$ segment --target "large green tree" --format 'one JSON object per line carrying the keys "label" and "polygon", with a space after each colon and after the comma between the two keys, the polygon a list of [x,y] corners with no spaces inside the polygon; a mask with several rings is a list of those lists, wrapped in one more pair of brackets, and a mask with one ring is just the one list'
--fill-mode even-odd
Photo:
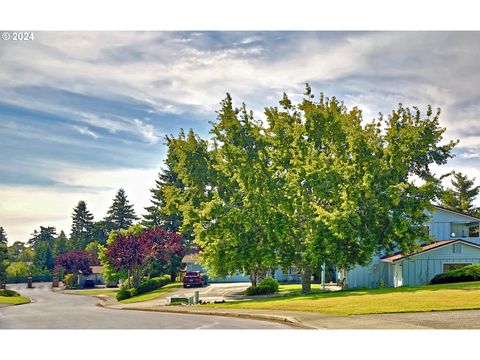
{"label": "large green tree", "polygon": [[480,192],[480,186],[475,186],[475,178],[468,178],[468,176],[460,172],[452,172],[453,178],[451,181],[451,186],[443,191],[440,201],[442,206],[449,209],[466,213],[472,215],[478,215],[478,210],[473,203]]}
{"label": "large green tree", "polygon": [[105,219],[108,224],[110,230],[128,229],[138,218],[135,214],[132,203],[130,205],[124,190],[125,189],[119,189],[108,211],[106,219]]}
{"label": "large green tree", "polygon": [[266,124],[255,120],[245,107],[234,110],[230,96],[223,100],[217,123],[213,124],[212,132],[214,136],[210,143],[199,138],[193,132],[168,141],[169,149],[179,159],[176,170],[185,187],[172,197],[182,212],[185,224],[192,226],[205,263],[221,275],[237,270],[254,271],[262,266],[294,266],[302,270],[302,292],[309,292],[311,275],[327,260],[345,268],[368,262],[374,253],[399,249],[408,253],[416,249],[418,240],[426,239],[422,226],[427,219],[425,212],[440,193],[440,181],[429,171],[432,164],[443,165],[451,155],[455,142],[440,144],[445,130],[439,126],[439,112],[434,114],[429,106],[424,117],[416,107],[413,112],[401,105],[387,117],[365,122],[359,109],[348,109],[334,98],[328,99],[321,96],[316,102],[308,84],[303,100],[295,105],[285,94],[278,107],[265,108]]}
{"label": "large green tree", "polygon": [[63,230],[62,230],[58,236],[54,239],[53,253],[55,258],[71,250],[71,244],[69,240]]}
{"label": "large green tree", "polygon": [[72,247],[76,249],[80,248],[84,249],[87,244],[92,240],[93,215],[87,208],[85,201],[79,201],[79,202],[73,211],[72,218],[72,225],[71,230],[70,239],[72,243]]}
{"label": "large green tree", "polygon": [[9,259],[13,262],[32,262],[34,257],[34,252],[32,248],[28,247],[25,243],[20,241],[16,241],[11,245],[8,248]]}
{"label": "large green tree", "polygon": [[56,234],[57,236],[55,227],[49,227],[40,226],[40,231],[35,230],[28,242],[28,245],[33,249],[34,253],[33,264],[36,271],[41,272],[48,270],[52,270],[54,267],[55,258],[54,260],[54,245]]}

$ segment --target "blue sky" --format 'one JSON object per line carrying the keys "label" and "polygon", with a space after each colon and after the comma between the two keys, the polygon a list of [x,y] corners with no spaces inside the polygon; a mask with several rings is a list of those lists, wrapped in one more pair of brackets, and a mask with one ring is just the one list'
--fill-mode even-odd
{"label": "blue sky", "polygon": [[264,106],[275,105],[285,90],[295,100],[303,91],[305,82],[309,82],[315,92],[337,97],[349,106],[357,105],[363,110],[365,119],[376,117],[379,112],[388,113],[400,102],[407,106],[416,105],[423,109],[429,104],[442,108],[441,123],[447,128],[446,139],[461,139],[455,158],[436,172],[462,171],[479,179],[480,135],[480,32],[275,32],[37,32],[33,42],[0,42],[0,225],[5,228],[10,241],[26,241],[33,230],[41,225],[52,225],[69,233],[72,209],[79,200],[85,200],[98,221],[103,218],[117,189],[123,186],[139,215],[148,204],[149,193],[165,155],[164,135],[177,133],[180,128],[192,128],[203,136],[208,136],[209,121],[215,120],[215,111],[226,92],[230,92],[237,103],[245,102],[260,118]]}

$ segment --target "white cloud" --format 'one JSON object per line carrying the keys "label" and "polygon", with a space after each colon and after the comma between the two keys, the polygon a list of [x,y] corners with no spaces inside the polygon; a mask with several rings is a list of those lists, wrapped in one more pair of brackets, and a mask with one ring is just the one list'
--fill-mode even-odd
{"label": "white cloud", "polygon": [[96,133],[92,131],[87,127],[73,126],[74,129],[80,133],[80,134],[89,136],[95,139],[101,138],[100,137],[100,136],[96,134]]}
{"label": "white cloud", "polygon": [[0,218],[3,226],[6,230],[9,243],[16,241],[25,241],[29,239],[31,233],[40,226],[55,226],[58,232],[63,229],[68,235],[71,227],[71,218],[72,210],[80,200],[86,201],[87,207],[94,215],[96,221],[104,217],[119,187],[125,189],[128,199],[134,206],[137,216],[144,214],[144,208],[150,204],[150,194],[149,189],[153,187],[159,169],[127,169],[101,170],[64,164],[54,175],[54,179],[59,182],[68,184],[72,186],[91,187],[92,191],[69,190],[68,188],[56,187],[49,188],[28,186],[24,187],[10,186],[0,186]]}

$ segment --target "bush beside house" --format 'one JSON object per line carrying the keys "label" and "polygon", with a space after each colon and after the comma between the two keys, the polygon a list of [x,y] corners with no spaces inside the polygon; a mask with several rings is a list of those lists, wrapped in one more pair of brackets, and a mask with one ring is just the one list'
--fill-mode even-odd
{"label": "bush beside house", "polygon": [[455,283],[456,282],[480,281],[480,264],[473,265],[469,265],[459,269],[455,269],[441,274],[436,275],[431,281],[431,285],[432,284]]}

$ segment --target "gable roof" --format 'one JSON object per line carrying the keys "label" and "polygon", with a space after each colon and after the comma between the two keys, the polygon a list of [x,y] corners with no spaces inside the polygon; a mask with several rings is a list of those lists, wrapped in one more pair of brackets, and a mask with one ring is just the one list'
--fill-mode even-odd
{"label": "gable roof", "polygon": [[463,243],[480,249],[480,245],[467,241],[459,239],[454,240],[445,240],[439,241],[424,245],[422,245],[420,250],[413,254],[407,255],[400,252],[388,257],[381,258],[381,262],[395,262],[409,257],[413,257],[426,252],[456,243]]}
{"label": "gable roof", "polygon": [[471,219],[478,220],[480,221],[480,218],[478,217],[463,213],[463,212],[458,211],[445,208],[437,205],[433,205],[434,208],[442,210],[448,212],[463,216]]}

